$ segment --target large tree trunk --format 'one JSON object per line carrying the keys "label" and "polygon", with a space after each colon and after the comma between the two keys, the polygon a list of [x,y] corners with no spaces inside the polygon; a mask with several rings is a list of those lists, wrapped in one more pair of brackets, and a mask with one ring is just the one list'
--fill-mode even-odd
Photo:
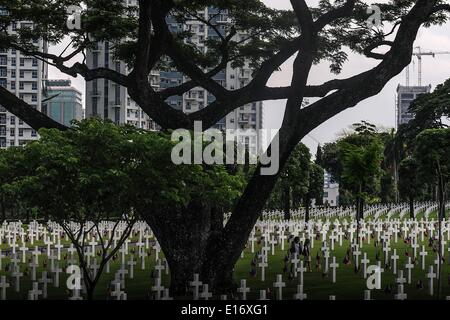
{"label": "large tree trunk", "polygon": [[189,282],[193,280],[195,274],[199,274],[200,280],[215,292],[228,292],[232,290],[233,283],[232,278],[232,268],[226,268],[221,264],[219,254],[223,245],[217,236],[223,228],[223,213],[220,209],[201,203],[191,203],[186,208],[161,210],[157,212],[144,213],[143,217],[152,229],[168,262],[171,277],[170,294],[180,297],[193,298],[189,291]]}

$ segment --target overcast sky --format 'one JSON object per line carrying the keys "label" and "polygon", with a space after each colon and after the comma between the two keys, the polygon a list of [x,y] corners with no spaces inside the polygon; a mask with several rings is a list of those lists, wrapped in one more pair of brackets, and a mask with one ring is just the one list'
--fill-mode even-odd
{"label": "overcast sky", "polygon": [[[335,140],[337,135],[352,124],[361,120],[365,120],[386,128],[395,127],[395,109],[396,87],[400,84],[405,84],[407,75],[403,72],[388,83],[382,92],[376,96],[361,102],[356,107],[346,110],[323,124],[302,141],[311,148],[312,153],[314,153],[318,142],[324,143]],[[377,61],[360,56],[349,54],[349,60],[344,66],[342,74],[338,76],[330,74],[328,64],[324,63],[314,66],[309,77],[309,84],[320,84],[334,78],[345,78],[372,68],[376,65]],[[446,25],[434,27],[428,29],[422,28],[414,46],[420,46],[423,51],[450,51],[450,22]],[[438,55],[434,58],[427,56],[423,57],[423,85],[431,84],[433,88],[450,77],[450,54],[448,55]],[[268,101],[264,103],[264,128],[279,129],[283,117],[285,101]],[[289,85],[292,74],[292,59],[282,66],[282,70],[273,75],[269,82],[269,86],[276,86]],[[280,9],[291,9],[290,0],[262,0],[268,5]],[[411,85],[416,85],[417,81],[417,58],[411,66]],[[49,68],[49,78],[60,78],[67,79],[71,77],[60,73],[53,68]],[[79,76],[77,79],[71,78],[74,86],[84,93],[84,80]],[[60,52],[60,46],[51,49],[52,52]],[[317,0],[308,1],[312,6]]]}

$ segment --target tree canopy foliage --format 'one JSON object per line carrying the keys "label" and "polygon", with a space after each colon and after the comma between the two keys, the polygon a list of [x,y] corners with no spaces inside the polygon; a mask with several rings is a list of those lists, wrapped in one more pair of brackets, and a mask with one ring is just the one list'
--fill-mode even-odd
{"label": "tree canopy foliage", "polygon": [[53,129],[42,129],[39,133],[41,137],[38,141],[30,143],[22,148],[11,148],[1,151],[0,166],[2,173],[2,190],[10,197],[14,197],[30,207],[38,208],[41,214],[54,219],[79,221],[85,219],[95,221],[110,218],[119,218],[124,214],[138,213],[144,208],[186,207],[191,201],[200,201],[229,209],[242,190],[244,182],[242,174],[231,175],[224,166],[188,165],[173,165],[170,155],[174,145],[169,136],[163,133],[148,132],[129,126],[120,127],[110,122],[94,118],[75,123],[72,130],[64,131]]}

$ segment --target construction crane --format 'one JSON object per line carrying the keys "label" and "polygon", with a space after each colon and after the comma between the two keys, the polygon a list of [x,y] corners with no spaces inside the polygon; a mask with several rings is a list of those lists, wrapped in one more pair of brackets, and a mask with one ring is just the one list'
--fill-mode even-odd
{"label": "construction crane", "polygon": [[[413,56],[416,56],[418,59],[418,86],[422,86],[422,56],[432,56],[434,59],[436,55],[450,54],[450,51],[446,51],[434,52],[430,51],[426,52],[422,52],[421,48],[420,46],[413,48],[418,50],[413,53]],[[410,72],[409,67],[410,66],[406,67],[406,86],[410,87]]]}

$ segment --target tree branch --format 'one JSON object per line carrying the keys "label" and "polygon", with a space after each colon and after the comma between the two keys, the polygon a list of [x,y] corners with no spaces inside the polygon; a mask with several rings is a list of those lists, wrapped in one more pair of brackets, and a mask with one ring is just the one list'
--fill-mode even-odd
{"label": "tree branch", "polygon": [[26,123],[35,130],[37,131],[42,128],[48,128],[46,129],[54,128],[60,130],[66,130],[69,128],[55,121],[41,112],[37,110],[28,104],[24,101],[13,94],[4,87],[0,86],[0,97],[1,105],[7,109],[10,112]]}
{"label": "tree branch", "polygon": [[344,18],[350,16],[353,11],[354,8],[356,3],[356,0],[347,0],[345,4],[342,6],[338,8],[332,10],[326,13],[317,19],[314,24],[316,31],[320,31],[321,30],[327,25],[339,19]]}

